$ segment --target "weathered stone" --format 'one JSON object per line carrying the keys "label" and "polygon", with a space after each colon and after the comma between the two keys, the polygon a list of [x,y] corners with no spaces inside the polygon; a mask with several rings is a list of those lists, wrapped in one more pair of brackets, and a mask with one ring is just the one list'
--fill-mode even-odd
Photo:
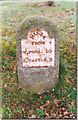
{"label": "weathered stone", "polygon": [[17,45],[17,49],[18,67],[18,76],[20,87],[25,89],[28,91],[47,91],[54,87],[58,81],[59,75],[59,40],[58,35],[57,28],[50,19],[44,17],[38,16],[33,16],[35,17],[30,17],[25,19],[20,25],[17,31],[16,37]]}

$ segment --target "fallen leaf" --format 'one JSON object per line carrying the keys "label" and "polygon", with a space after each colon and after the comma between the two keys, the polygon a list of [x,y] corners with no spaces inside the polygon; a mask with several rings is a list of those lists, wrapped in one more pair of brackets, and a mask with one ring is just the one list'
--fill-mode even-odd
{"label": "fallen leaf", "polygon": [[11,108],[14,109],[16,107],[14,106]]}
{"label": "fallen leaf", "polygon": [[72,102],[71,105],[74,106],[74,102]]}
{"label": "fallen leaf", "polygon": [[53,114],[53,117],[56,118],[56,114]]}
{"label": "fallen leaf", "polygon": [[49,114],[48,113],[44,113],[46,114],[46,118],[49,118]]}
{"label": "fallen leaf", "polygon": [[53,110],[49,110],[52,112],[53,112]]}
{"label": "fallen leaf", "polygon": [[31,115],[30,119],[31,118],[37,118],[37,115]]}
{"label": "fallen leaf", "polygon": [[6,59],[4,56],[3,59]]}
{"label": "fallen leaf", "polygon": [[52,107],[49,107],[49,110],[52,110]]}
{"label": "fallen leaf", "polygon": [[60,113],[59,118],[62,118],[63,115],[61,114]]}
{"label": "fallen leaf", "polygon": [[41,95],[41,93],[39,92],[36,94]]}
{"label": "fallen leaf", "polygon": [[40,96],[41,100],[43,97],[44,96]]}
{"label": "fallen leaf", "polygon": [[67,90],[65,88],[65,93],[67,93]]}
{"label": "fallen leaf", "polygon": [[51,90],[54,91],[54,89]]}
{"label": "fallen leaf", "polygon": [[58,100],[54,100],[54,103],[57,105],[59,101]]}
{"label": "fallen leaf", "polygon": [[70,94],[67,96],[70,97]]}
{"label": "fallen leaf", "polygon": [[65,109],[63,106],[62,110],[64,111]]}
{"label": "fallen leaf", "polygon": [[69,103],[68,105],[69,109],[71,106]]}
{"label": "fallen leaf", "polygon": [[55,9],[52,9],[53,12],[55,12]]}
{"label": "fallen leaf", "polygon": [[24,108],[21,109],[24,111]]}
{"label": "fallen leaf", "polygon": [[48,104],[50,104],[50,101],[48,100],[45,102]]}
{"label": "fallen leaf", "polygon": [[52,94],[51,92],[51,96],[52,98]]}
{"label": "fallen leaf", "polygon": [[46,109],[42,106],[40,106],[40,109],[44,110]]}
{"label": "fallen leaf", "polygon": [[66,112],[65,110],[64,115],[69,115],[70,114],[67,110]]}
{"label": "fallen leaf", "polygon": [[5,83],[4,87],[7,88],[7,85]]}

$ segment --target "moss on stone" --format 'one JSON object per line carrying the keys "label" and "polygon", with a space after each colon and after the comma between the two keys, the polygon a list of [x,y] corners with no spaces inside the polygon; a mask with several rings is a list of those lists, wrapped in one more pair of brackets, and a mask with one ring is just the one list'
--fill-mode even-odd
{"label": "moss on stone", "polygon": [[[28,91],[43,91],[48,90],[54,87],[57,83],[59,77],[58,72],[59,74],[59,42],[57,29],[53,23],[53,21],[45,17],[39,16],[35,16],[27,18],[26,19],[22,21],[17,31],[16,39],[17,41],[17,49],[18,65],[19,81],[19,83],[21,87],[21,88],[25,88],[27,92]],[[31,29],[35,29],[36,28],[41,28],[48,32],[50,38],[54,38],[56,39],[55,44],[55,66],[50,68],[51,67],[42,68],[44,67],[36,68],[24,68],[22,67],[21,48],[21,40],[26,38],[28,33]],[[37,84],[38,82],[38,86]]]}

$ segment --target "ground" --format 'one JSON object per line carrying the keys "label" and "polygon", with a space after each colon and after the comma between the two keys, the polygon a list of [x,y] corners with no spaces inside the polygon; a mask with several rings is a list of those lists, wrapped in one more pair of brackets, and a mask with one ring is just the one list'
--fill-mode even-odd
{"label": "ground", "polygon": [[[1,39],[2,43],[2,51],[1,55],[2,59],[2,70],[1,68],[2,74],[1,72],[2,78],[2,118],[30,118],[77,118],[76,114],[77,110],[76,108],[77,104],[77,97],[76,99],[77,93],[77,85],[76,64],[77,60],[76,53],[76,3],[74,2],[55,2],[55,6],[48,6],[47,4],[35,2],[31,3],[24,2],[2,2],[4,3],[0,3],[2,7],[2,17],[1,21],[2,25],[0,27],[2,30],[2,35]],[[40,15],[45,16],[51,18],[58,29],[60,42],[60,68],[59,73],[60,71],[59,79],[59,83],[56,87],[52,89],[47,93],[48,92],[42,93],[34,93],[28,92],[27,94],[24,90],[19,87],[19,84],[17,72],[17,67],[16,46],[16,30],[22,20],[26,18],[28,16],[32,16],[34,15]]]}

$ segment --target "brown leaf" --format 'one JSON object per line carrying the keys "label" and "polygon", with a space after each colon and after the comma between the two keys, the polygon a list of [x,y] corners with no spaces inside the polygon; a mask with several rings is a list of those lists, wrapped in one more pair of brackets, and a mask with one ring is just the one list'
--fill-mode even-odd
{"label": "brown leaf", "polygon": [[55,9],[52,9],[53,12],[55,12]]}
{"label": "brown leaf", "polygon": [[51,90],[54,91],[54,89]]}
{"label": "brown leaf", "polygon": [[62,110],[64,111],[65,109],[63,106]]}
{"label": "brown leaf", "polygon": [[45,102],[48,104],[50,104],[50,101],[48,100]]}
{"label": "brown leaf", "polygon": [[5,83],[4,87],[7,88],[7,85]]}
{"label": "brown leaf", "polygon": [[74,106],[74,102],[72,102],[71,105]]}
{"label": "brown leaf", "polygon": [[61,114],[60,113],[59,118],[62,118],[63,115]]}
{"label": "brown leaf", "polygon": [[22,108],[22,112],[23,111],[26,109]]}
{"label": "brown leaf", "polygon": [[40,106],[40,109],[44,110],[46,109],[42,106]]}
{"label": "brown leaf", "polygon": [[56,118],[56,114],[53,114],[53,117]]}
{"label": "brown leaf", "polygon": [[52,110],[52,107],[49,107],[49,110]]}
{"label": "brown leaf", "polygon": [[49,114],[48,113],[44,113],[46,114],[46,118],[49,118]]}
{"label": "brown leaf", "polygon": [[65,88],[65,93],[67,93],[67,90]]}
{"label": "brown leaf", "polygon": [[70,97],[70,94],[67,96]]}
{"label": "brown leaf", "polygon": [[39,92],[36,94],[41,95],[41,93]]}
{"label": "brown leaf", "polygon": [[31,118],[37,118],[37,115],[31,115],[30,119]]}
{"label": "brown leaf", "polygon": [[43,97],[44,96],[40,96],[41,100]]}
{"label": "brown leaf", "polygon": [[54,103],[57,105],[59,101],[58,100],[54,100]]}
{"label": "brown leaf", "polygon": [[64,115],[69,115],[70,114],[67,110],[66,112],[65,110]]}
{"label": "brown leaf", "polygon": [[51,92],[51,96],[52,98],[52,94]]}
{"label": "brown leaf", "polygon": [[68,105],[69,109],[71,106],[69,103]]}
{"label": "brown leaf", "polygon": [[53,110],[49,110],[52,112],[53,112]]}

